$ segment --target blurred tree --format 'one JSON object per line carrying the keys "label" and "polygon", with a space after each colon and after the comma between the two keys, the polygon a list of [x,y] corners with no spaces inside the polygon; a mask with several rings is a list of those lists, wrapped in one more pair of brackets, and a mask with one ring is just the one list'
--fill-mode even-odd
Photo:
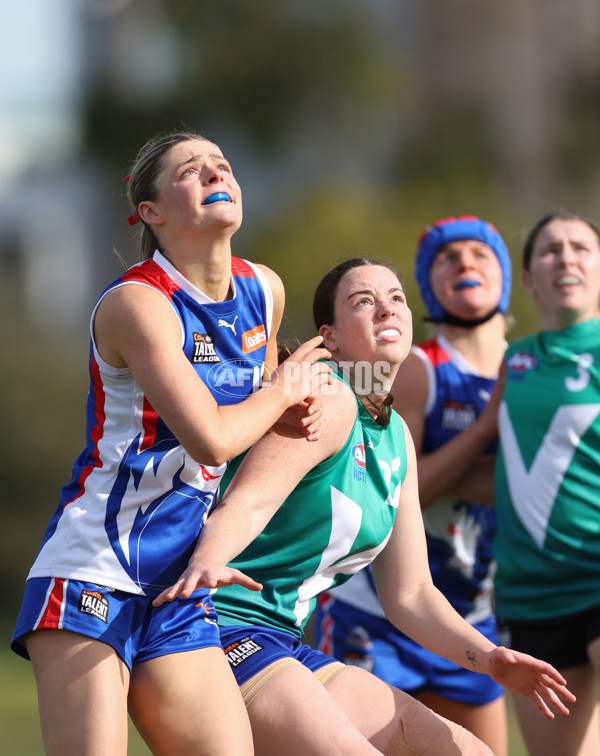
{"label": "blurred tree", "polygon": [[514,281],[511,311],[514,323],[509,336],[514,339],[535,327],[535,317],[528,297],[519,284],[519,259],[525,228],[520,227],[518,218],[503,205],[493,181],[478,185],[469,181],[441,182],[427,177],[402,189],[391,190],[383,195],[375,190],[367,191],[340,184],[325,185],[287,208],[280,218],[270,220],[255,230],[245,250],[249,257],[273,267],[282,277],[286,290],[286,316],[282,325],[282,335],[304,338],[314,334],[311,309],[312,297],[317,283],[328,270],[343,259],[356,256],[366,256],[390,260],[400,269],[409,304],[413,312],[415,340],[422,339],[428,331],[422,320],[426,313],[413,276],[414,258],[418,238],[422,230],[438,218],[454,214],[475,214],[494,223],[504,237],[513,258]]}
{"label": "blurred tree", "polygon": [[[599,171],[600,161],[600,143],[598,139],[598,129],[600,122],[600,61],[597,70],[573,77],[565,97],[565,109],[570,115],[569,119],[562,121],[558,136],[557,159],[560,174],[565,182],[572,186],[582,183],[586,186],[597,186],[600,181]],[[571,196],[568,190],[564,195]]]}
{"label": "blurred tree", "polygon": [[385,64],[385,53],[373,37],[373,30],[365,21],[365,14],[355,6],[337,2],[320,5],[297,3],[275,4],[266,0],[226,0],[214,4],[176,3],[172,6],[173,19],[179,24],[182,41],[189,52],[186,78],[191,88],[182,87],[178,94],[179,105],[196,121],[199,113],[208,118],[218,113],[220,120],[242,124],[254,147],[269,155],[281,148],[307,110],[315,105],[328,111],[330,117],[343,115],[352,100],[366,108],[389,93],[394,77]]}
{"label": "blurred tree", "polygon": [[[208,134],[220,123],[236,123],[246,136],[251,147],[270,155],[280,149],[306,111],[316,106],[327,111],[333,120],[343,117],[352,101],[364,109],[389,96],[398,82],[398,73],[389,67],[386,49],[378,43],[364,9],[341,2],[322,5],[296,3],[274,4],[264,0],[226,0],[211,4],[178,0],[159,6],[175,37],[178,54],[178,73],[173,88],[155,99],[137,96],[134,78],[130,90],[118,89],[109,75],[89,91],[86,109],[87,141],[93,150],[112,159],[117,154],[131,157],[131,151],[153,133],[184,125]],[[140,15],[145,2],[133,3],[121,22],[132,26],[145,20]]]}
{"label": "blurred tree", "polygon": [[3,427],[0,455],[0,508],[2,519],[2,532],[0,554],[0,574],[2,578],[2,592],[5,609],[0,620],[1,631],[11,632],[20,603],[27,573],[40,545],[44,529],[58,503],[59,488],[70,478],[72,462],[85,444],[85,406],[88,378],[83,344],[77,343],[67,350],[63,340],[36,329],[25,319],[16,320],[11,316],[14,311],[14,293],[0,286],[0,334],[4,357],[0,362],[1,382],[0,405]]}

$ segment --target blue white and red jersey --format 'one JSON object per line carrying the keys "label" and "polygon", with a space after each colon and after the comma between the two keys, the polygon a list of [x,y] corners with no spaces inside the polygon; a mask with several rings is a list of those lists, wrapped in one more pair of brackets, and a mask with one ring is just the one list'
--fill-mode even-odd
{"label": "blue white and red jersey", "polygon": [[[434,583],[463,617],[472,624],[482,621],[492,613],[491,599],[494,567],[492,548],[492,539],[496,529],[495,511],[493,507],[444,496],[423,510],[423,518],[426,532],[429,563]],[[475,422],[488,401],[496,379],[482,377],[469,362],[440,335],[437,337],[413,347],[412,351],[423,361],[428,375],[428,394],[425,407],[425,420],[422,453],[431,453]],[[384,616],[375,595],[373,582],[369,575],[360,573],[331,593],[333,597],[379,616]]]}
{"label": "blue white and red jersey", "polygon": [[239,403],[261,384],[266,349],[271,328],[273,304],[271,289],[263,273],[253,264],[237,258],[232,258],[232,298],[216,303],[189,282],[157,251],[152,258],[133,266],[103,291],[91,318],[90,385],[87,407],[87,445],[74,463],[71,481],[62,488],[60,503],[49,524],[29,578],[50,576],[91,582],[136,594],[154,596],[173,583],[186,567],[201,528],[213,506],[225,464],[218,467],[204,466],[190,457],[148,401],[128,368],[118,369],[106,364],[98,354],[93,333],[93,320],[99,303],[108,292],[125,285],[143,285],[157,290],[171,304],[181,323],[182,350],[219,405]]}
{"label": "blue white and red jersey", "polygon": [[[438,500],[423,510],[423,518],[426,531],[429,563],[434,583],[448,599],[457,611],[472,623],[479,622],[492,613],[493,562],[492,539],[496,530],[495,508],[446,496]],[[440,335],[416,347],[414,351],[423,361],[428,373],[429,392],[425,408],[425,424],[422,453],[431,453],[475,422],[488,402],[496,379],[482,377],[465,358]],[[495,452],[495,445],[487,451]]]}

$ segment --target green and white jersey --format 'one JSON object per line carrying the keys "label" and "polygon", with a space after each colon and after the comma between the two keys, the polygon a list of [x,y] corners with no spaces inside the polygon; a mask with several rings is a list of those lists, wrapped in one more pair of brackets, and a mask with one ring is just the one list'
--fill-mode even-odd
{"label": "green and white jersey", "polygon": [[578,611],[600,602],[600,319],[595,319],[561,331],[544,332],[518,341],[508,348],[506,383],[499,413],[500,445],[496,469],[496,502],[498,528],[495,544],[497,567],[495,583],[497,614],[506,619],[541,619]]}
{"label": "green and white jersey", "polygon": [[[254,592],[235,585],[219,588],[213,598],[222,625],[258,625],[274,627],[301,637],[305,623],[315,607],[317,594],[346,580],[353,574],[374,560],[388,541],[397,510],[401,486],[406,474],[407,463],[403,422],[394,411],[388,428],[376,424],[357,399],[358,412],[352,431],[340,452],[312,469],[288,497],[263,531],[231,564],[263,584],[262,592]],[[225,489],[233,472],[232,468],[223,480]]]}

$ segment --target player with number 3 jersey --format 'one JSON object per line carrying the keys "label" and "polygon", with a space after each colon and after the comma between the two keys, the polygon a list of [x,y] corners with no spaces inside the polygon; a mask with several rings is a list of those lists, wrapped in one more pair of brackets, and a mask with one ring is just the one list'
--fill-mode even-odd
{"label": "player with number 3 jersey", "polygon": [[495,541],[497,613],[504,642],[522,652],[540,654],[568,677],[578,701],[568,725],[558,720],[550,726],[533,718],[519,700],[515,701],[519,722],[531,756],[579,756],[600,753],[600,704],[597,696],[600,664],[600,302],[600,230],[595,223],[573,212],[557,211],[542,218],[531,231],[524,245],[522,279],[540,314],[543,330],[513,343],[507,351],[505,387],[499,413],[500,446],[496,472],[496,503],[499,527]]}

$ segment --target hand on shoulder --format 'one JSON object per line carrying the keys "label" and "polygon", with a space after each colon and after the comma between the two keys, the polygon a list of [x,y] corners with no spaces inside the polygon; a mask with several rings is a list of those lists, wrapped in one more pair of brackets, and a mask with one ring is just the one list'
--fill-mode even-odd
{"label": "hand on shoulder", "polygon": [[295,442],[299,442],[297,446],[298,450],[302,450],[302,454],[310,454],[315,464],[335,454],[345,443],[352,429],[357,413],[357,400],[349,386],[342,381],[332,377],[329,383],[323,383],[315,389],[310,399],[316,401],[320,406],[320,422],[319,437],[311,440],[310,446],[314,447],[309,453],[306,448],[306,439],[286,431],[285,426],[275,425],[273,430],[281,439],[282,443],[285,436],[291,446]]}

